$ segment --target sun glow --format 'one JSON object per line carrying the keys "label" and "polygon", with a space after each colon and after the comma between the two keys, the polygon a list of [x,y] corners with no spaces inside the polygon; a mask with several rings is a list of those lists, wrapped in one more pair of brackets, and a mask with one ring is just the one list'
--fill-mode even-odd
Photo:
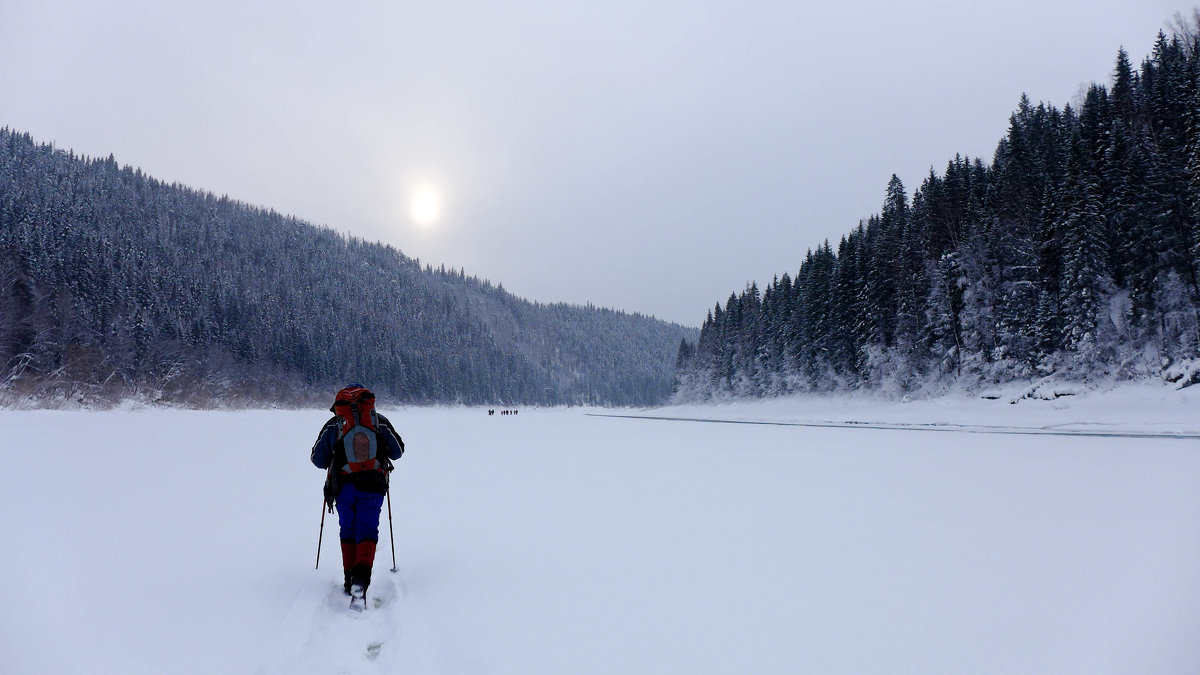
{"label": "sun glow", "polygon": [[409,215],[414,222],[422,226],[430,226],[437,222],[441,214],[441,197],[437,190],[431,185],[423,184],[417,186],[411,193],[409,203]]}

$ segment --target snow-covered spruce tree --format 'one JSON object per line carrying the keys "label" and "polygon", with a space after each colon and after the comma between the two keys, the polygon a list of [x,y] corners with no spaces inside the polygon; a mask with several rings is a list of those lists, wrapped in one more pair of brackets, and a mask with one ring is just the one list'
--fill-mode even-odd
{"label": "snow-covered spruce tree", "polygon": [[833,331],[836,311],[834,286],[837,260],[827,239],[813,254],[805,274],[805,288],[804,305],[806,312],[804,352],[805,352],[804,375],[811,388],[828,388],[828,381],[832,376],[834,358],[837,348]]}
{"label": "snow-covered spruce tree", "polygon": [[[1196,10],[1192,29],[1189,35],[1191,47],[1190,52],[1192,59],[1192,103],[1187,109],[1188,144],[1187,193],[1186,203],[1188,207],[1187,216],[1191,240],[1190,261],[1192,278],[1200,281],[1200,10]],[[1194,313],[1200,313],[1200,282],[1192,290],[1191,302]],[[1194,342],[1200,345],[1200,335],[1196,335]],[[1195,321],[1200,328],[1200,315]]]}
{"label": "snow-covered spruce tree", "polygon": [[963,289],[965,282],[958,258],[958,253],[946,253],[938,262],[932,276],[932,282],[926,306],[929,352],[934,363],[936,376],[961,375],[961,360],[964,349],[962,335]]}
{"label": "snow-covered spruce tree", "polygon": [[[1064,326],[1063,331],[1064,347],[1073,354],[1074,371],[1085,375],[1112,358],[1107,352],[1116,349],[1117,345],[1102,343],[1099,333],[1103,323],[1110,323],[1107,314],[1109,300],[1113,287],[1105,244],[1109,240],[1101,197],[1101,173],[1092,156],[1092,148],[1105,134],[1103,118],[1107,97],[1102,88],[1092,87],[1088,94],[1079,120],[1073,122],[1067,161],[1067,182],[1063,190],[1065,211],[1061,229],[1064,246],[1062,285]],[[1113,331],[1105,330],[1105,334],[1111,336]]]}
{"label": "snow-covered spruce tree", "polygon": [[903,228],[899,236],[899,245],[897,271],[897,313],[895,339],[898,348],[912,356],[916,356],[924,324],[923,308],[928,292],[930,272],[927,266],[929,258],[926,236],[926,225],[929,219],[921,213],[924,207],[921,191],[914,192],[913,217],[905,217]]}

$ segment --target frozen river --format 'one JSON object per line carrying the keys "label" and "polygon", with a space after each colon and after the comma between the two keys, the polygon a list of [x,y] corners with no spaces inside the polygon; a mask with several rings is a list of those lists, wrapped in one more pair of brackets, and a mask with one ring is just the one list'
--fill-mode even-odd
{"label": "frozen river", "polygon": [[[393,574],[385,529],[371,590],[383,603],[358,616],[341,609],[336,527],[327,522],[322,568],[314,571],[323,473],[308,464],[308,449],[327,413],[319,411],[191,412],[187,411],[1,412],[2,458],[11,473],[1,497],[7,541],[0,558],[0,660],[6,673],[74,672],[759,673],[1200,673],[1200,442],[1175,437],[914,433],[902,428],[704,424],[592,416],[617,414],[868,425],[954,424],[1061,428],[1050,412],[998,418],[979,411],[911,407],[693,407],[662,411],[522,409],[519,416],[488,416],[485,409],[391,409],[382,404],[409,446],[392,482],[398,574]],[[1197,433],[1186,417],[1149,422],[1080,408],[1066,427]]]}

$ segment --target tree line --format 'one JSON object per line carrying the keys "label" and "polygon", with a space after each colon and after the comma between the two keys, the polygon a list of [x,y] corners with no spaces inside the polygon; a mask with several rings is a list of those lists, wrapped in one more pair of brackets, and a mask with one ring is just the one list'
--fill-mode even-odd
{"label": "tree line", "polygon": [[1176,34],[1159,33],[1151,54],[1135,69],[1124,49],[1118,51],[1111,85],[1091,84],[1078,106],[1035,105],[1023,95],[990,162],[956,155],[941,174],[931,171],[909,198],[899,177],[891,176],[881,211],[862,222],[833,246],[827,241],[808,252],[795,275],[784,274],[760,289],[755,282],[710,310],[696,342],[682,339],[676,355],[677,397],[760,396],[854,388],[911,391],[957,383],[971,386],[1052,375],[1078,380],[1149,377],[1198,356],[1200,336],[1200,12],[1193,23],[1179,22]]}
{"label": "tree line", "polygon": [[322,401],[347,381],[362,381],[390,400],[403,402],[651,404],[670,395],[675,344],[696,331],[639,315],[598,308],[527,302],[484,280],[422,264],[392,247],[357,239],[275,212],[153,178],[109,158],[80,157],[4,127],[0,139],[0,403],[110,402],[128,397],[196,405],[242,402],[291,403]]}

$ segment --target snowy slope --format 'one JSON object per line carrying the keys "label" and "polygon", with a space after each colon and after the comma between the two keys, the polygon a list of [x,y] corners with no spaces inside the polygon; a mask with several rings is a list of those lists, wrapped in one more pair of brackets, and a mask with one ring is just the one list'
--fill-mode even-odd
{"label": "snowy slope", "polygon": [[[395,478],[393,500],[399,573],[392,575],[385,533],[372,589],[383,604],[356,615],[342,609],[335,524],[327,520],[321,570],[314,570],[323,475],[307,463],[308,448],[326,414],[320,411],[197,412],[193,411],[0,412],[5,465],[18,468],[0,494],[7,541],[0,555],[0,661],[6,673],[561,673],[565,672],[1168,673],[1200,672],[1200,443],[1195,440],[941,433],[870,429],[710,424],[590,417],[606,410],[522,410],[520,416],[490,417],[481,409],[393,409],[383,406],[410,446]],[[1137,418],[1157,409],[1155,428],[1200,432],[1193,401],[1178,392],[1143,409],[1133,393],[1071,411],[1065,401],[946,405],[942,412],[848,400],[836,404],[842,418],[1038,426],[1059,420],[1145,428]],[[793,401],[792,407],[691,408],[688,414],[797,421],[829,410]]]}

